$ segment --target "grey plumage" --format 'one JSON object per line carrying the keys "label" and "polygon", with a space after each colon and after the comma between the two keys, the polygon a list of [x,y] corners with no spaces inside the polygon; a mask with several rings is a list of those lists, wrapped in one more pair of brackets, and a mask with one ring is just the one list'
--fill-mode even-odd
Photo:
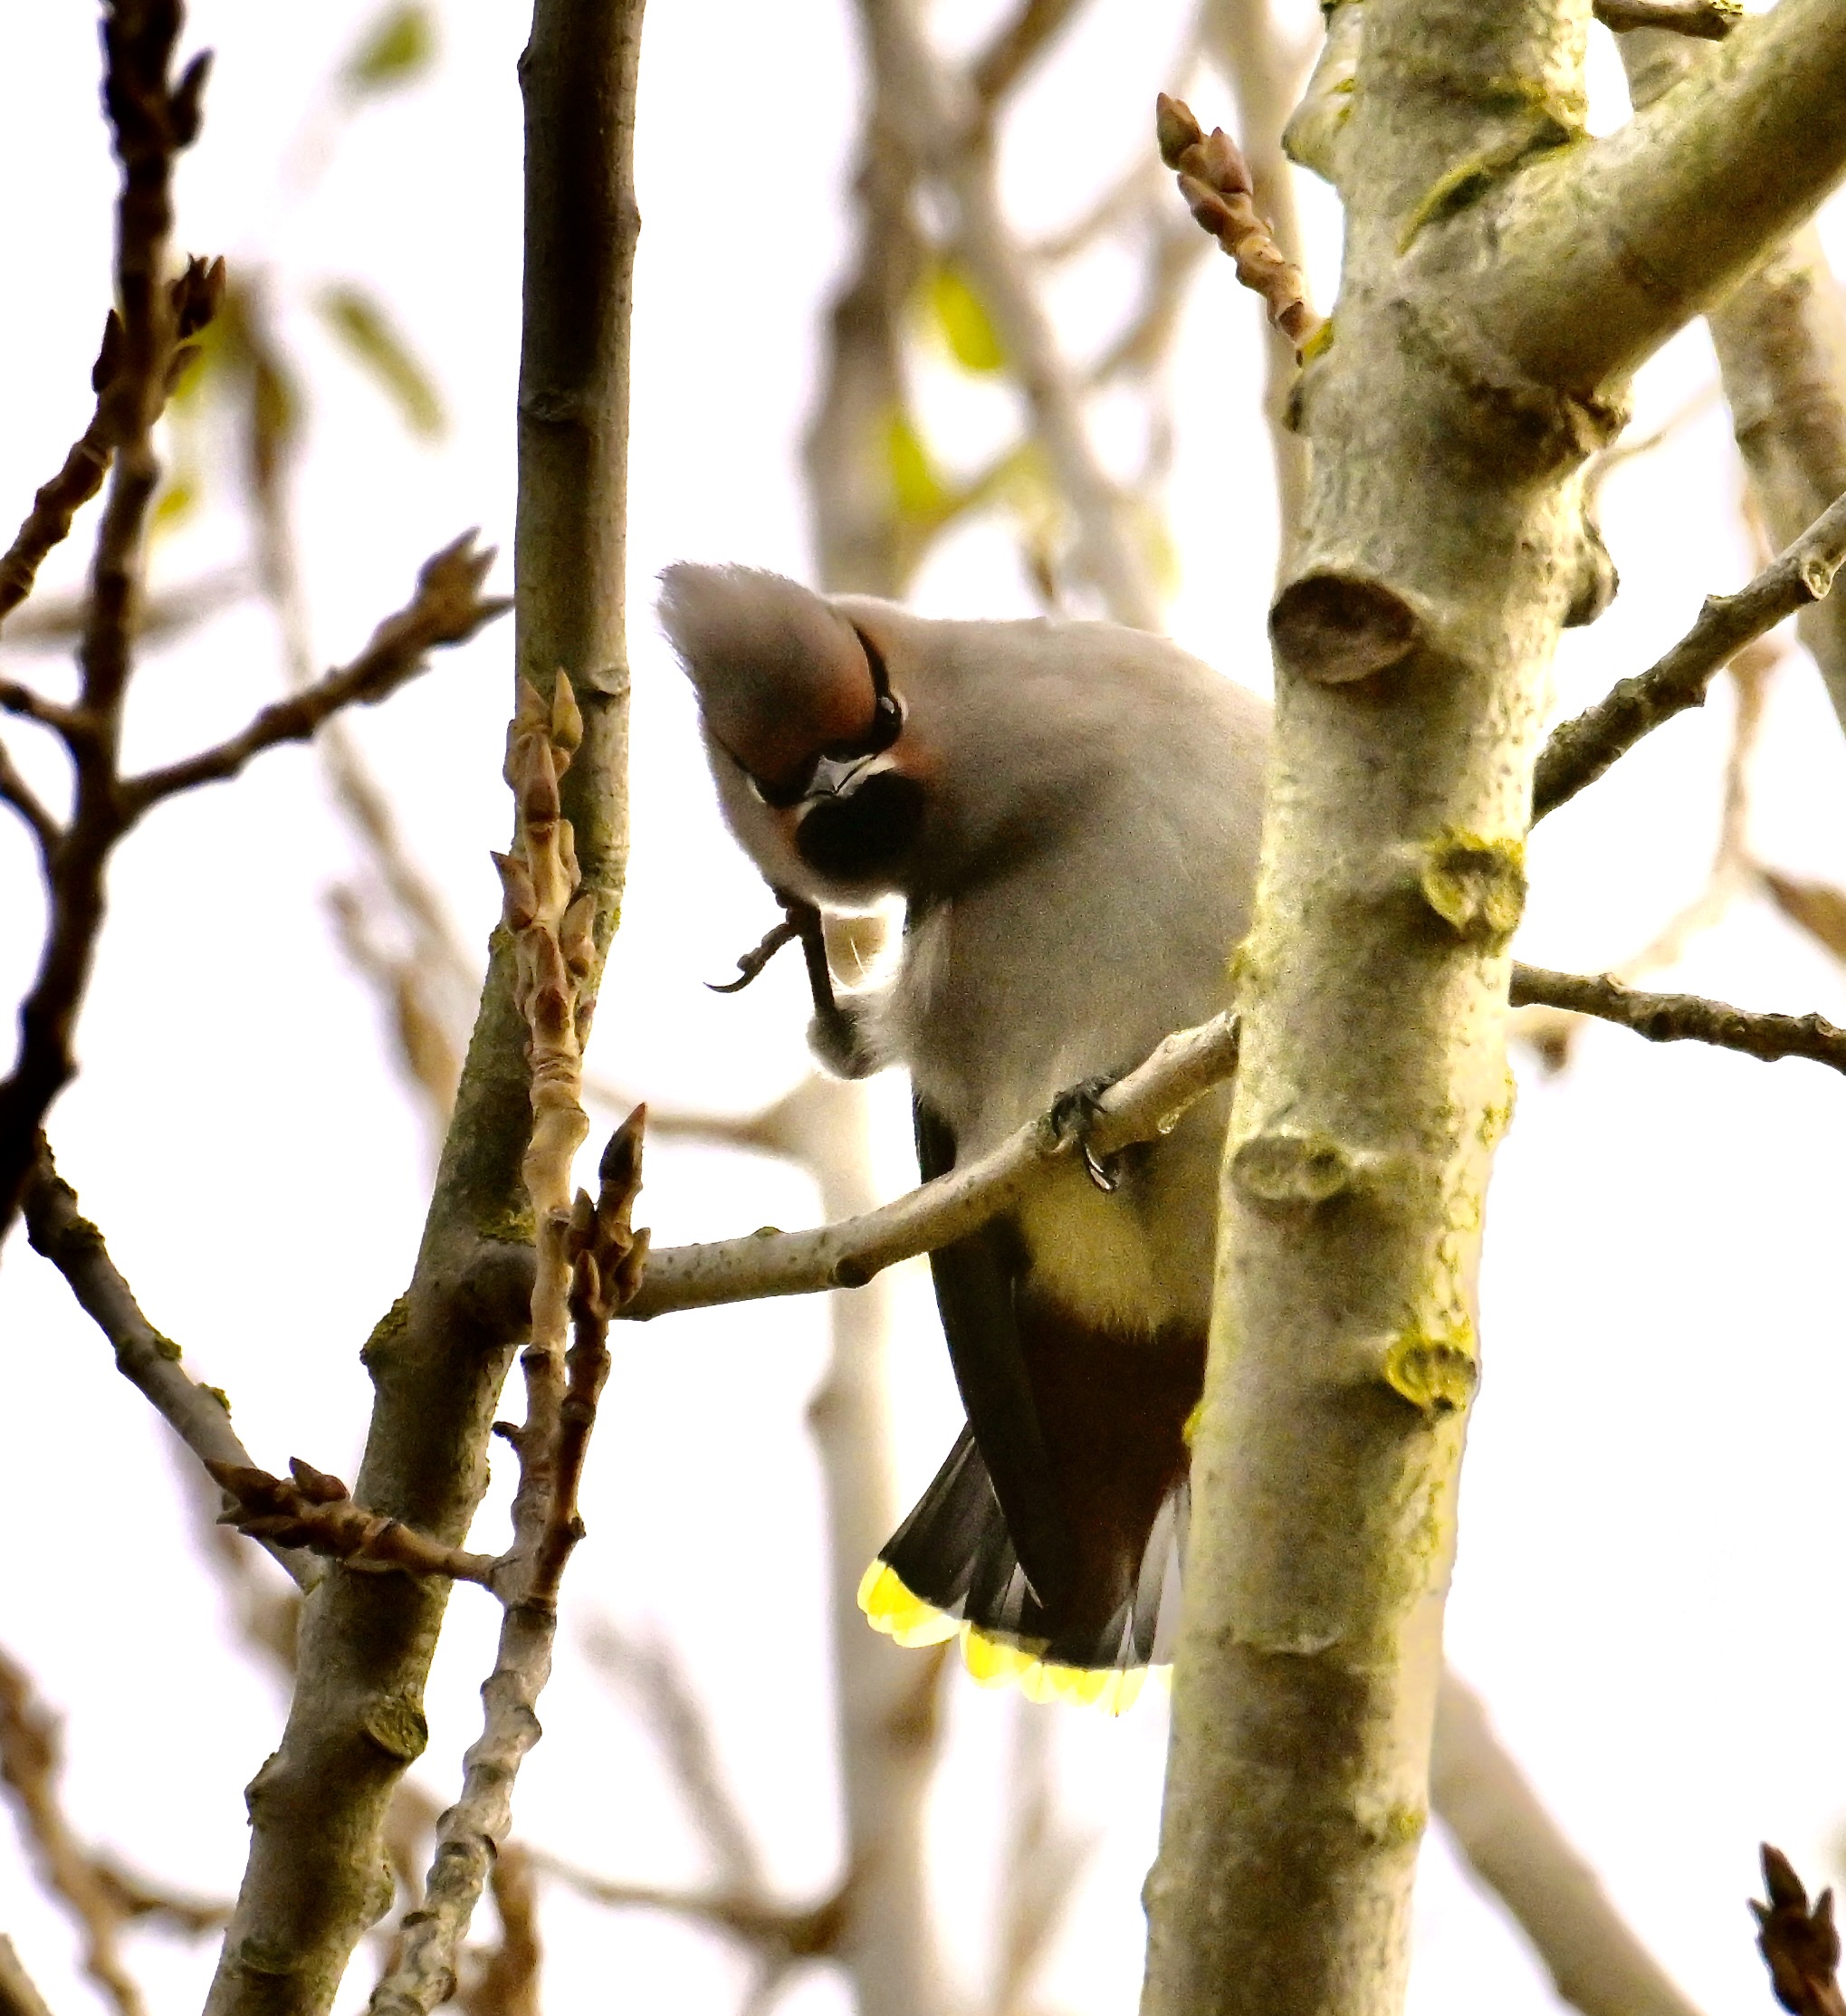
{"label": "grey plumage", "polygon": [[[770,575],[684,567],[669,570],[661,616],[699,691],[709,752],[726,820],[773,888],[846,908],[891,892],[906,899],[907,925],[895,981],[877,998],[852,1002],[863,1037],[848,1067],[900,1063],[958,1158],[979,1154],[1080,1082],[1125,1070],[1173,1027],[1206,1019],[1229,998],[1229,956],[1246,929],[1255,875],[1267,714],[1263,703],[1164,639],[1109,625],[1063,621],[941,622],[866,597],[823,599]],[[1218,1158],[1228,1106],[1220,1094],[1150,1149],[1130,1153],[1116,1193],[1103,1195],[1072,1156],[1002,1232],[1024,1351],[1047,1420],[1082,1400],[1051,1393],[1044,1368],[1093,1362],[1081,1386],[1185,1383],[1174,1364],[1200,1362],[1210,1303]],[[1041,1550],[1046,1567],[974,1621],[1080,1665],[1149,1657],[1150,1619],[1116,1629],[1093,1613],[1105,1600],[1133,1612],[1148,1563],[1114,1563],[1106,1591],[1031,1606],[1063,1572]],[[901,711],[901,729],[882,746],[874,708],[883,688]],[[1098,1541],[1078,1544],[1079,1581],[1100,1576]],[[1061,1475],[1057,1493],[1071,1524],[1078,1477]],[[806,725],[808,778],[786,759]],[[1086,1428],[1051,1434],[1088,1448]]]}

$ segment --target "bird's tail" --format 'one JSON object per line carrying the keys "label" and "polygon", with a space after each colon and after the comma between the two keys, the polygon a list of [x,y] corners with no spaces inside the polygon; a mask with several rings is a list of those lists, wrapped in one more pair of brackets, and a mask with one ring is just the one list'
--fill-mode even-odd
{"label": "bird's tail", "polygon": [[1020,1565],[972,1431],[964,1428],[931,1486],[866,1572],[858,1600],[871,1624],[907,1647],[938,1643],[959,1634],[967,1670],[984,1686],[1017,1685],[1032,1699],[1075,1701],[1119,1714],[1135,1699],[1150,1670],[1167,1665],[1178,1619],[1180,1576],[1189,1507],[1189,1488],[1182,1476],[1160,1500],[1126,1595],[1100,1621],[1085,1620],[1081,1598],[1053,1617],[1041,1609]]}

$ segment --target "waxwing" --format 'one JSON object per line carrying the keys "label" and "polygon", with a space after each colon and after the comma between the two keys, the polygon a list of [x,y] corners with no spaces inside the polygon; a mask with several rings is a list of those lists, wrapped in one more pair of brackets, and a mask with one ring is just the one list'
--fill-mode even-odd
{"label": "waxwing", "polygon": [[[986,1151],[1024,1123],[1133,1065],[1171,1029],[1202,1021],[1229,1004],[1230,953],[1246,931],[1256,870],[1267,715],[1265,704],[1162,637],[1090,621],[931,621],[879,599],[823,597],[766,571],[678,564],[663,574],[660,618],[694,686],[721,805],[733,833],[784,903],[852,911],[894,893],[906,906],[901,959],[888,988],[817,1005],[816,1049],[849,1075],[898,1064],[912,1076],[920,1166],[926,1180]],[[1059,1158],[1024,1205],[932,1259],[938,1304],[968,1423],[930,1488],[867,1571],[860,1602],[874,1624],[909,1644],[960,1633],[976,1677],[1018,1679],[1029,1693],[1126,1705],[1148,1667],[1169,1657],[1187,1514],[1187,1428],[1201,1390],[1213,1260],[1218,1161],[1229,1108],[1225,1091],[1197,1104],[1172,1132],[1100,1168],[1086,1155]]]}

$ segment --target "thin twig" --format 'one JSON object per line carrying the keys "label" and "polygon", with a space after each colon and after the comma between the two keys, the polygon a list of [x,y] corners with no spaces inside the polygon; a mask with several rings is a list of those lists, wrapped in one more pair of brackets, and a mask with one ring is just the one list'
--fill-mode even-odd
{"label": "thin twig", "polygon": [[401,1952],[371,1996],[372,2016],[425,2016],[455,1992],[460,1945],[511,1819],[512,1787],[540,1732],[535,1705],[550,1672],[560,1576],[583,1528],[577,1508],[578,1485],[608,1361],[607,1325],[638,1286],[647,1240],[629,1224],[641,1174],[642,1109],[615,1132],[601,1160],[599,1196],[570,1195],[571,1161],[588,1128],[580,1103],[582,1051],[593,1004],[595,892],[582,886],[570,823],[561,816],[560,786],[584,731],[569,677],[560,672],[550,703],[522,680],[505,768],[517,804],[517,852],[495,858],[503,884],[503,923],[517,945],[516,1004],[528,1027],[532,1125],[523,1171],[538,1229],[529,1342],[521,1357],[527,1391],[524,1424],[495,1424],[520,1458],[512,1547],[493,1572],[505,1610],[493,1668],[483,1686],[483,1729],[465,1757],[462,1794],[443,1817],[422,1906],[406,1921]]}
{"label": "thin twig", "polygon": [[113,442],[106,394],[120,365],[123,334],[121,320],[111,310],[106,320],[103,339],[92,371],[91,385],[99,398],[92,417],[68,453],[60,471],[36,492],[31,510],[8,549],[0,558],[0,622],[30,595],[43,560],[68,534],[78,511],[100,492],[112,460]]}
{"label": "thin twig", "polygon": [[[219,1390],[197,1383],[182,1368],[180,1348],[147,1321],[129,1285],[111,1262],[102,1232],[79,1211],[77,1192],[57,1172],[49,1145],[42,1140],[24,1200],[30,1245],[61,1272],[77,1301],[113,1346],[118,1370],[148,1398],[185,1445],[209,1468],[215,1464],[251,1467],[251,1456],[231,1426],[228,1402]],[[272,1548],[277,1561],[305,1589],[314,1579],[306,1563]]]}
{"label": "thin twig", "polygon": [[849,1883],[811,1906],[783,1906],[752,1897],[717,1892],[683,1892],[647,1884],[634,1884],[598,1877],[560,1858],[533,1849],[534,1865],[585,1899],[612,1907],[649,1909],[689,1919],[722,1932],[748,1946],[769,1954],[782,1963],[832,1956],[837,1950],[847,1911]]}
{"label": "thin twig", "polygon": [[258,712],[244,729],[221,744],[171,765],[123,780],[120,788],[129,821],[176,792],[234,777],[258,753],[284,742],[310,740],[330,717],[351,704],[377,704],[424,669],[430,650],[461,644],[512,606],[509,599],[481,597],[480,588],[496,556],[494,549],[476,549],[472,530],[433,556],[420,568],[416,594],[406,607],[379,624],[364,650],[348,665]]}
{"label": "thin twig", "polygon": [[1659,30],[1707,40],[1723,40],[1746,18],[1739,0],[1594,0],[1593,12],[1598,22],[1616,34],[1639,30]]}
{"label": "thin twig", "polygon": [[229,1503],[219,1522],[280,1549],[302,1549],[340,1561],[357,1571],[397,1571],[416,1575],[436,1575],[493,1588],[499,1558],[447,1545],[397,1521],[357,1505],[342,1480],[293,1457],[289,1478],[281,1478],[253,1465],[208,1461],[205,1467],[224,1490]]}
{"label": "thin twig", "polygon": [[[1045,1115],[1028,1123],[985,1155],[867,1214],[799,1233],[760,1232],[741,1238],[660,1250],[650,1255],[646,1279],[625,1315],[640,1319],[683,1309],[862,1285],[887,1266],[963,1237],[1010,1205],[1037,1179],[1046,1161],[1071,1151],[1072,1144]],[[1166,1131],[1189,1105],[1232,1073],[1239,1045],[1236,1018],[1228,1013],[1165,1038],[1148,1059],[1101,1095],[1099,1121],[1087,1138],[1092,1151],[1102,1157]]]}
{"label": "thin twig", "polygon": [[1010,92],[1069,20],[1084,0],[1021,0],[1016,13],[996,33],[970,65],[970,82],[979,101],[990,110]]}
{"label": "thin twig", "polygon": [[62,836],[62,830],[55,817],[19,772],[5,745],[0,742],[0,801],[12,806],[32,833],[43,863],[49,865]]}
{"label": "thin twig", "polygon": [[1767,1903],[1750,1900],[1759,1928],[1758,1946],[1770,1973],[1773,1990],[1779,2003],[1793,2016],[1846,2016],[1846,2001],[1837,1978],[1842,1946],[1834,1923],[1832,1892],[1825,1889],[1811,1911],[1805,1888],[1784,1855],[1765,1842],[1761,1853]]}
{"label": "thin twig", "polygon": [[1534,781],[1533,819],[1541,819],[1600,777],[1643,736],[1687,708],[1703,703],[1712,678],[1741,648],[1802,608],[1826,597],[1846,552],[1846,496],[1841,496],[1752,582],[1732,596],[1707,597],[1691,630],[1647,672],[1619,683],[1603,700],[1554,731],[1538,760]]}
{"label": "thin twig", "polygon": [[1617,1023],[1654,1042],[1697,1041],[1766,1061],[1802,1057],[1846,1073],[1846,1032],[1814,1013],[1802,1016],[1742,1010],[1726,1003],[1695,996],[1643,992],[1629,989],[1612,975],[1573,974],[1516,964],[1509,995],[1513,1006],[1537,1003]]}
{"label": "thin twig", "polygon": [[601,1675],[636,1696],[691,1819],[709,1853],[718,1888],[727,1897],[763,1896],[768,1876],[761,1852],[720,1766],[711,1726],[685,1670],[665,1641],[636,1639],[604,1618],[586,1633],[586,1650]]}
{"label": "thin twig", "polygon": [[16,1812],[24,1839],[46,1888],[63,1902],[82,1935],[84,1970],[113,2003],[119,2016],[144,2016],[144,2002],[119,1952],[119,1933],[127,1921],[156,1916],[195,1935],[220,1927],[229,1914],[223,1906],[170,1896],[157,1886],[129,1875],[81,1843],[64,1813],[58,1789],[62,1765],[57,1718],[37,1696],[26,1671],[0,1650],[0,1780]]}
{"label": "thin twig", "polygon": [[33,1164],[39,1131],[51,1104],[76,1070],[71,1046],[103,916],[106,863],[125,826],[117,770],[123,703],[131,666],[148,514],[160,472],[151,439],[186,339],[209,323],[223,292],[224,264],[191,261],[176,281],[163,278],[171,229],[171,181],[177,155],[196,137],[208,57],[196,57],[176,81],[168,77],[182,20],[179,6],[113,0],[103,18],[104,101],[122,172],[117,211],[115,280],[120,335],[93,424],[115,451],[91,571],[91,595],[81,650],[80,702],[63,732],[76,775],[72,816],[48,867],[49,912],[38,970],[20,1012],[20,1039],[13,1073],[0,1084],[0,1241],[5,1237]]}

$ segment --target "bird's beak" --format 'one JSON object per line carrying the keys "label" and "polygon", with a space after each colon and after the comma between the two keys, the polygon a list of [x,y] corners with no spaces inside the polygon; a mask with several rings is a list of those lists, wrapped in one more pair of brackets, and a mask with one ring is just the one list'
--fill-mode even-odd
{"label": "bird's beak", "polygon": [[856,756],[842,760],[822,757],[817,762],[812,781],[803,801],[807,805],[824,798],[849,797],[868,776],[876,770],[893,767],[882,754]]}

